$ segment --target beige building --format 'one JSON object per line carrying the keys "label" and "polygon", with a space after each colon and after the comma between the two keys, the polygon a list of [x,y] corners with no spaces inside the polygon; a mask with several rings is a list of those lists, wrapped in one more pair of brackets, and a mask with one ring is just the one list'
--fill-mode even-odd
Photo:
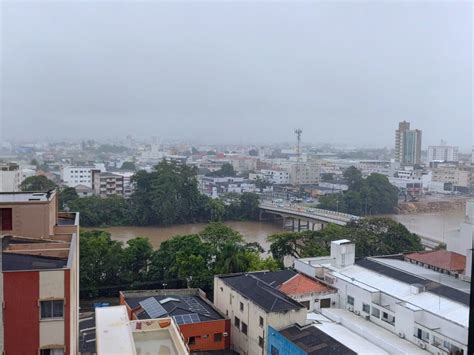
{"label": "beige building", "polygon": [[308,162],[306,163],[295,163],[290,165],[289,170],[289,183],[292,185],[305,185],[318,184],[320,180],[320,164],[312,162]]}
{"label": "beige building", "polygon": [[124,177],[120,175],[108,172],[92,171],[92,187],[95,194],[104,197],[115,195],[124,196]]}
{"label": "beige building", "polygon": [[78,354],[79,256],[79,214],[57,212],[57,194],[53,191],[49,193],[0,193],[0,235],[2,239],[0,297],[3,306],[0,310],[0,340],[4,354]]}
{"label": "beige building", "polygon": [[231,331],[231,348],[243,355],[267,354],[266,345],[267,336],[266,331],[269,326],[279,330],[295,323],[305,325],[307,310],[304,306],[278,290],[251,273],[234,274],[215,276],[214,281],[214,303],[217,309],[231,319],[232,324]]}
{"label": "beige building", "polygon": [[468,188],[470,187],[471,172],[468,166],[465,167],[454,165],[443,164],[432,170],[432,181],[436,182],[451,183],[454,185],[452,186]]}

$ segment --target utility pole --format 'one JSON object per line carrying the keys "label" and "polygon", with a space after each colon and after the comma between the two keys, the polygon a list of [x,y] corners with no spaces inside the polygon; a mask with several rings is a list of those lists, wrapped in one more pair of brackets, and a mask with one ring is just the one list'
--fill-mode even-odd
{"label": "utility pole", "polygon": [[295,172],[295,181],[294,185],[297,185],[299,175],[301,151],[301,141],[302,129],[298,128],[294,130],[294,132],[297,137],[297,162]]}

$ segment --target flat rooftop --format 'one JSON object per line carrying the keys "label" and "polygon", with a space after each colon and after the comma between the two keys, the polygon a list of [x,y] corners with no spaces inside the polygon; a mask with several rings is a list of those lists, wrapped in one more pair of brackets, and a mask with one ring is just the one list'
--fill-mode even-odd
{"label": "flat rooftop", "polygon": [[[346,331],[340,329],[342,328],[348,330],[353,334],[355,333],[380,349],[383,343],[387,348],[387,352],[391,354],[393,349],[397,349],[397,354],[404,355],[426,355],[430,353],[422,349],[406,340],[402,339],[395,334],[371,322],[366,321],[363,317],[358,316],[347,310],[343,309],[326,308],[322,310],[323,315],[340,324],[331,323],[316,324],[314,326],[344,342]],[[362,345],[359,338],[352,349]],[[368,349],[359,353],[368,353]],[[335,327],[339,324],[341,328]]]}
{"label": "flat rooftop", "polygon": [[114,306],[112,307],[96,308],[95,312],[96,320],[96,346],[98,355],[124,354],[131,355],[138,355],[142,354],[155,355],[184,355],[189,353],[181,334],[171,318],[156,319],[149,321],[129,321],[126,306]]}
{"label": "flat rooftop", "polygon": [[[464,302],[454,300],[446,296],[439,293],[433,293],[439,290],[440,285],[430,280],[426,280],[408,273],[397,270],[376,262],[370,259],[361,259],[365,262],[339,269],[331,267],[333,275],[346,281],[371,292],[375,292],[379,291],[403,301],[409,306],[425,310],[431,313],[445,318],[464,327],[468,328],[469,309],[469,305]],[[426,285],[426,291],[417,294],[413,294],[411,288],[411,284],[419,284]],[[469,299],[469,295],[461,291],[456,290],[452,288],[448,288],[450,292],[455,292],[456,295],[461,294]],[[430,289],[432,283],[434,288]]]}
{"label": "flat rooftop", "polygon": [[52,196],[56,193],[53,190],[51,193],[45,192],[4,192],[0,193],[0,204],[5,203],[33,202],[37,201],[44,202],[50,201]]}
{"label": "flat rooftop", "polygon": [[11,236],[2,236],[2,271],[9,271],[36,270],[59,269],[66,268],[68,263],[70,248],[70,243],[65,241],[40,239]]}

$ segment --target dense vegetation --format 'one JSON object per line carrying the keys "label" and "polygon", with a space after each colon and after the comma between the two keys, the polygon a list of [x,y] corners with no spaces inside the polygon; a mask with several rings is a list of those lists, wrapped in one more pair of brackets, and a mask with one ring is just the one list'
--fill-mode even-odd
{"label": "dense vegetation", "polygon": [[360,171],[354,167],[350,167],[344,173],[344,177],[347,182],[349,189],[343,193],[326,195],[321,197],[319,201],[320,203],[319,208],[348,213],[361,216],[366,215],[382,214],[393,213],[398,203],[398,189],[389,182],[388,178],[383,175],[374,173],[363,179]]}
{"label": "dense vegetation", "polygon": [[423,250],[419,236],[413,233],[409,232],[405,226],[388,218],[377,218],[365,218],[358,221],[352,222],[345,226],[340,226],[331,224],[319,231],[287,232],[275,234],[268,237],[268,241],[271,243],[270,250],[273,256],[277,260],[282,261],[285,256],[301,257],[320,256],[329,255],[331,241],[341,239],[348,239],[356,242],[356,257],[363,257],[377,255],[387,255],[410,251],[418,251]]}
{"label": "dense vegetation", "polygon": [[23,191],[47,191],[56,188],[56,184],[45,176],[41,175],[37,175],[39,176],[32,176],[25,179],[20,185],[20,190]]}
{"label": "dense vegetation", "polygon": [[101,230],[81,232],[80,239],[80,289],[82,298],[88,298],[111,295],[116,296],[119,290],[134,289],[199,287],[207,291],[212,289],[213,275],[266,269],[275,270],[279,265],[272,257],[264,258],[260,257],[261,247],[255,243],[245,243],[241,235],[234,230],[220,223],[211,223],[199,234],[176,236],[169,240],[162,243],[158,250],[154,250],[146,238],[135,238],[128,241],[126,247],[120,242],[112,240],[109,233]]}

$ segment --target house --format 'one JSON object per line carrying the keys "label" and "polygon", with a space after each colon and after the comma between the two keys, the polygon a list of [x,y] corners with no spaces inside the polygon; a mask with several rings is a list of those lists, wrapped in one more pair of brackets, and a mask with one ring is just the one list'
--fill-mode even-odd
{"label": "house", "polygon": [[205,293],[199,289],[165,289],[163,290],[125,291],[120,291],[120,304],[125,306],[130,320],[141,320],[152,319],[162,317],[170,317],[175,321],[191,351],[214,351],[225,350],[230,347],[230,320],[217,310],[214,306],[206,297]]}
{"label": "house", "polygon": [[265,281],[252,273],[236,273],[238,274],[220,275],[214,277],[214,303],[217,309],[232,320],[231,339],[231,348],[243,355],[267,353],[266,341],[268,325],[278,330],[294,324],[305,324],[307,312],[305,306],[291,298],[267,282],[271,282],[272,276]]}

